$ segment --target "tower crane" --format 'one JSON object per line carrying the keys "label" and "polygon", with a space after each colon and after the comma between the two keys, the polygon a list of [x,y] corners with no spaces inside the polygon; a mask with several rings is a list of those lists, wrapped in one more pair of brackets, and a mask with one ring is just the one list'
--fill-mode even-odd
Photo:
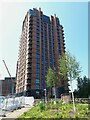
{"label": "tower crane", "polygon": [[12,96],[14,94],[14,90],[15,82],[12,78],[8,68],[4,60],[3,61],[3,62],[8,73],[11,79],[12,83]]}

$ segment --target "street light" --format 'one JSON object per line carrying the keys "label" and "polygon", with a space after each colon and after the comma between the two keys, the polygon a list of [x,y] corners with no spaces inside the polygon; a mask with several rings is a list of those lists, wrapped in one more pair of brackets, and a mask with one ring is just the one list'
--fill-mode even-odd
{"label": "street light", "polygon": [[46,89],[44,89],[45,93],[45,104],[47,102],[46,93]]}
{"label": "street light", "polygon": [[[55,83],[54,86],[54,93],[55,97],[54,104],[56,104],[56,92]],[[56,76],[56,68],[54,66],[54,72]]]}

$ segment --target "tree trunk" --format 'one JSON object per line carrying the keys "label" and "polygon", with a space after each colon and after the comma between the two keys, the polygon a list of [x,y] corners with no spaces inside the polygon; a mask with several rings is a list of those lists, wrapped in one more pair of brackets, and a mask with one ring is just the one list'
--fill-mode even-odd
{"label": "tree trunk", "polygon": [[72,82],[70,82],[71,84],[71,90],[73,103],[73,109],[75,113],[76,111],[75,104],[73,91]]}
{"label": "tree trunk", "polygon": [[54,88],[55,92],[54,95],[55,93],[55,99],[54,104],[56,104],[56,88],[54,84]]}

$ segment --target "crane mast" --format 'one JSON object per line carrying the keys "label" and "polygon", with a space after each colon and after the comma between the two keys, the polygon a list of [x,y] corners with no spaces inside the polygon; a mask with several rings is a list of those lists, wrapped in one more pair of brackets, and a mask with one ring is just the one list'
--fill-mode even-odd
{"label": "crane mast", "polygon": [[3,61],[3,62],[8,73],[11,79],[12,83],[12,96],[14,93],[14,86],[15,82],[12,78],[8,68],[4,60]]}

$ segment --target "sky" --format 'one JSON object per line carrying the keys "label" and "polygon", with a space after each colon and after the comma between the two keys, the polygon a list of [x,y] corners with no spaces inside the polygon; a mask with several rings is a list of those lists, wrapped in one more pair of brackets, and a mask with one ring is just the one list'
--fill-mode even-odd
{"label": "sky", "polygon": [[80,63],[80,67],[82,68],[81,77],[85,76],[85,74],[88,78],[88,3],[86,2],[2,2],[4,3],[0,3],[0,79],[4,79],[4,77],[8,77],[9,76],[3,63],[2,60],[6,60],[5,61],[12,76],[15,76],[16,74],[16,65],[18,58],[18,54],[20,37],[21,33],[22,23],[24,19],[25,15],[29,9],[37,8],[38,9],[40,7],[45,15],[49,15],[48,16],[56,14],[59,17],[60,23],[64,28],[64,33],[66,48],[67,51],[68,49],[71,53],[71,54],[75,56],[77,61]]}

